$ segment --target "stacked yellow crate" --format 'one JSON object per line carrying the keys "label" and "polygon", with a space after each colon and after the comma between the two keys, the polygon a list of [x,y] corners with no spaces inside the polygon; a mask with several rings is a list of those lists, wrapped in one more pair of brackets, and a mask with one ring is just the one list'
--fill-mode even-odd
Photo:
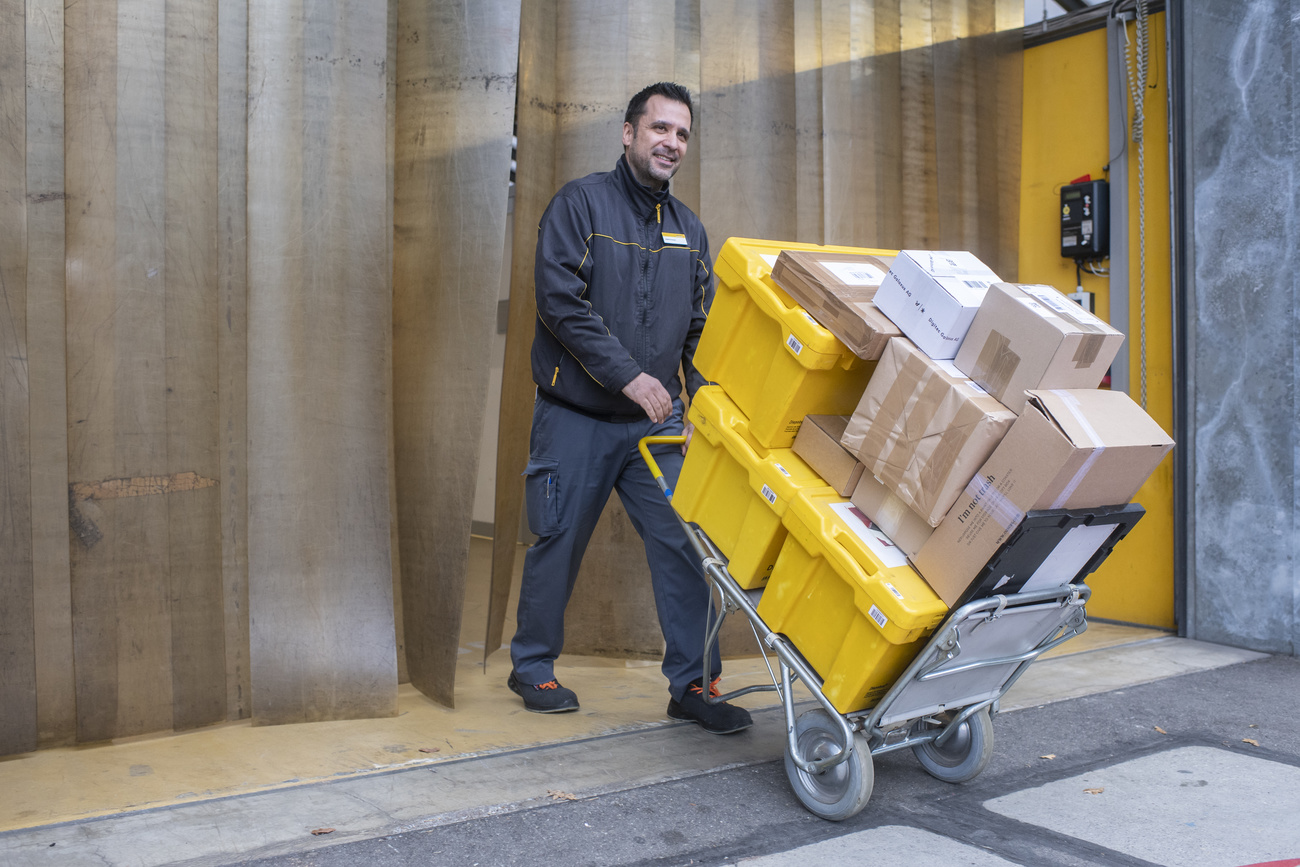
{"label": "stacked yellow crate", "polygon": [[729,571],[744,589],[767,586],[758,610],[773,629],[785,633],[823,678],[828,698],[845,712],[871,706],[942,618],[947,609],[884,536],[872,530],[847,499],[828,486],[790,447],[806,414],[847,415],[854,410],[876,365],[873,359],[861,359],[773,282],[770,273],[782,250],[804,250],[832,255],[891,254],[881,251],[731,238],[723,247],[716,264],[718,288],[694,361],[712,384],[699,390],[687,415],[697,428],[672,500],[681,517],[698,524],[730,560]]}
{"label": "stacked yellow crate", "polygon": [[771,282],[771,267],[783,249],[824,249],[813,245],[732,238],[725,243],[716,262],[717,290],[695,357],[696,366],[713,384],[698,390],[687,415],[697,429],[673,497],[674,506],[684,519],[698,524],[729,559],[729,571],[744,590],[766,585],[788,532],[780,521],[800,490],[829,490],[824,482],[790,447],[804,415],[821,407],[845,407],[850,412],[863,391],[875,364],[858,358]]}

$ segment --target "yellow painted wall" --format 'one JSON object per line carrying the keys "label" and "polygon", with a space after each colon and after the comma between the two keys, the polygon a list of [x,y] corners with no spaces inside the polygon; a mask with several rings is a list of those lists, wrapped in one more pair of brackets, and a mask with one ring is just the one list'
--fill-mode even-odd
{"label": "yellow painted wall", "polygon": [[[1108,158],[1108,98],[1106,33],[1103,29],[1032,48],[1025,52],[1019,276],[1021,282],[1051,284],[1065,293],[1076,290],[1074,262],[1059,255],[1059,187],[1085,174],[1104,179]],[[1145,126],[1146,334],[1147,410],[1167,431],[1172,432],[1172,340],[1167,103],[1163,13],[1150,18],[1152,40]],[[1089,583],[1094,592],[1089,607],[1091,616],[1168,628],[1175,626],[1174,580],[1173,457],[1167,458],[1136,496],[1148,513]],[[1138,180],[1136,145],[1130,144],[1129,177],[1129,327],[1130,395],[1138,401],[1142,357],[1140,338]],[[1082,287],[1096,294],[1096,313],[1110,319],[1109,281],[1083,272]]]}

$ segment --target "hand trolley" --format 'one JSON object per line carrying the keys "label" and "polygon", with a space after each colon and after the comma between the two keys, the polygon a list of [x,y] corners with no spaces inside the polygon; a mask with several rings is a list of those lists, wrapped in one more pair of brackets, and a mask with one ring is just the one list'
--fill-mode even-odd
{"label": "hand trolley", "polygon": [[[1070,563],[1061,581],[1051,580],[1053,586],[985,596],[966,601],[951,612],[874,707],[841,714],[823,692],[823,682],[788,638],[767,628],[757,609],[762,590],[745,590],[729,575],[728,560],[701,529],[679,518],[698,555],[717,602],[706,633],[703,682],[711,682],[710,653],[728,613],[744,613],[759,644],[772,682],[740,688],[707,701],[720,702],[758,691],[775,691],[781,699],[788,734],[784,762],[790,785],[805,807],[822,818],[839,822],[858,813],[870,799],[874,782],[872,755],[910,748],[927,772],[944,782],[959,783],[973,779],[987,766],[993,751],[992,715],[1002,697],[1037,657],[1087,630],[1085,606],[1092,590],[1078,579],[1093,570],[1142,513],[1140,505],[1101,510],[1128,515],[1080,571],[1078,557]],[[651,444],[683,444],[685,436],[643,438],[639,449],[669,501],[673,495],[648,448]],[[1079,523],[1078,513],[1042,513],[1034,526],[1052,525],[1062,531]],[[819,705],[797,715],[793,686],[802,681]],[[1035,548],[1014,533],[994,561],[1015,561],[1006,553]],[[1040,569],[1030,569],[1009,586],[1019,588],[1033,572],[1035,586],[1046,583]],[[777,660],[774,670],[768,650]]]}

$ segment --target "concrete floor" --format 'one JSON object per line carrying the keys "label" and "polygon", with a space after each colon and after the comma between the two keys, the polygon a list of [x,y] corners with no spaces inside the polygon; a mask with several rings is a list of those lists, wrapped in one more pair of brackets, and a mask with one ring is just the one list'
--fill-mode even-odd
{"label": "concrete floor", "polygon": [[[524,711],[520,702],[504,685],[510,666],[507,652],[497,651],[483,667],[481,639],[486,607],[486,580],[472,580],[467,603],[454,710],[437,705],[406,685],[399,688],[399,714],[393,718],[255,727],[244,720],[183,733],[143,736],[97,745],[45,750],[0,760],[0,832],[51,825],[85,819],[380,774],[411,767],[579,741],[617,733],[655,730],[671,723],[665,715],[666,691],[657,663],[582,657],[563,657],[557,671],[559,678],[578,692],[584,705],[578,713],[541,717]],[[1083,694],[1199,668],[1195,641],[1170,652],[1167,632],[1094,622],[1085,634],[1058,649],[1051,676],[1035,679],[1033,667],[1004,703],[1004,709]],[[760,657],[727,661],[723,689],[767,681],[767,671]],[[472,546],[473,574],[483,577],[490,557],[490,542],[476,538]],[[746,695],[740,702],[754,709],[775,707],[773,694]],[[1105,665],[1107,649],[1123,651],[1123,664]],[[505,632],[513,631],[513,611]]]}

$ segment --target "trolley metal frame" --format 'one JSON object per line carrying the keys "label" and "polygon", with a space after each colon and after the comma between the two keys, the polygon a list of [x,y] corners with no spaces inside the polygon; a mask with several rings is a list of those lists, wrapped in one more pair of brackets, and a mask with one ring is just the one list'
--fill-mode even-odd
{"label": "trolley metal frame", "polygon": [[[755,692],[776,692],[781,699],[787,731],[786,770],[796,794],[809,810],[827,819],[842,820],[860,811],[870,797],[873,780],[870,756],[910,747],[930,774],[947,782],[964,782],[981,773],[993,751],[990,719],[1002,698],[1035,659],[1088,629],[1085,607],[1092,590],[1082,582],[973,600],[952,611],[874,707],[841,714],[824,694],[822,680],[787,637],[769,629],[756,609],[762,590],[743,590],[729,572],[727,559],[702,529],[677,517],[696,551],[717,601],[706,628],[703,683],[712,682],[710,656],[728,614],[744,613],[759,645],[772,683],[751,685],[707,699],[715,704]],[[801,743],[799,721],[816,709],[797,718],[794,684],[803,682],[825,715],[809,722],[813,735]],[[683,444],[686,437],[647,437],[639,447],[666,498],[673,495],[649,451],[650,444]],[[773,669],[770,653],[776,657],[777,669]]]}

